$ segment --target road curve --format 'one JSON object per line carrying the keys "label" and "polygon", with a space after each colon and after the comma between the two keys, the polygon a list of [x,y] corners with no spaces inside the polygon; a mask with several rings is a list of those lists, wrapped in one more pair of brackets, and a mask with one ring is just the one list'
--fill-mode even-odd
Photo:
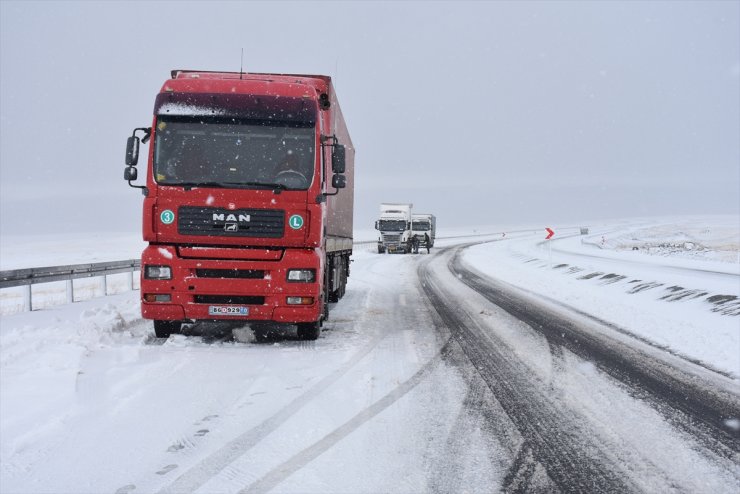
{"label": "road curve", "polygon": [[[535,296],[485,276],[464,264],[459,253],[468,245],[448,248],[440,253],[453,276],[495,306],[527,326],[545,339],[552,355],[567,352],[595,365],[598,370],[626,391],[627,395],[648,405],[662,415],[668,424],[693,438],[724,474],[740,463],[740,442],[737,431],[727,426],[728,420],[740,417],[740,401],[734,383],[724,377],[699,368],[637,340],[630,342],[614,328],[604,327],[604,323],[541,301]],[[543,488],[572,492],[620,492],[645,490],[648,483],[642,479],[635,483],[631,465],[621,464],[613,442],[603,440],[587,424],[579,423],[538,377],[507,348],[507,343],[472,313],[461,307],[458,293],[439,277],[439,267],[428,261],[420,264],[418,272],[424,291],[466,356],[487,384],[524,440],[501,489],[508,492],[522,492],[532,487],[528,482],[538,464],[543,467],[551,484]],[[725,476],[731,480],[740,481],[736,467]],[[656,481],[671,485],[669,478]]]}

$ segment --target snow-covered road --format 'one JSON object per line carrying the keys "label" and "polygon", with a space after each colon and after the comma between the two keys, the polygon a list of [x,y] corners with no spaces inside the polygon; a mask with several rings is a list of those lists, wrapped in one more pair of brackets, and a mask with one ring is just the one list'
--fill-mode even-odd
{"label": "snow-covered road", "polygon": [[[486,382],[520,437],[517,455],[504,481],[503,490],[607,492],[665,492],[674,484],[691,491],[723,491],[737,482],[738,447],[736,424],[726,419],[740,415],[740,403],[735,382],[632,338],[623,339],[623,333],[597,319],[541,299],[535,295],[483,277],[465,268],[455,248],[444,262],[453,270],[444,277],[439,267],[423,274],[434,288],[428,293],[467,357]],[[473,289],[465,298],[448,291],[457,278]]]}
{"label": "snow-covered road", "polygon": [[[542,232],[499,234],[486,238],[440,240],[431,255],[377,255],[373,245],[357,247],[346,297],[334,306],[321,338],[314,342],[299,341],[292,330],[284,330],[268,342],[256,342],[248,327],[200,324],[164,341],[153,338],[151,322],[139,318],[137,291],[2,318],[0,365],[0,492],[404,492],[645,491],[734,492],[740,482],[740,391],[740,327],[731,296],[740,297],[738,263],[721,258],[722,248],[709,248],[698,260],[693,246],[687,256],[619,250],[622,243],[601,246],[601,230],[586,237],[572,236],[543,246]],[[670,301],[663,291],[673,286],[699,291]],[[631,222],[629,238],[647,239],[647,235]],[[675,388],[684,384],[690,406],[683,406]],[[610,226],[602,231],[627,231]]]}

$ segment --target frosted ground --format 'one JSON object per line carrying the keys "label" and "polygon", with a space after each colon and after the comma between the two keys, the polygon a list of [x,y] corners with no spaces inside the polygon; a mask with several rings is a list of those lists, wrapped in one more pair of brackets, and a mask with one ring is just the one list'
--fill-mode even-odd
{"label": "frosted ground", "polygon": [[[276,488],[279,492],[418,491],[454,489],[429,471],[443,447],[439,433],[457,415],[457,404],[463,400],[460,374],[444,366],[429,366],[440,346],[426,307],[413,305],[411,294],[418,289],[411,256],[380,256],[371,243],[357,245],[346,299],[336,305],[326,331],[314,345],[286,338],[267,345],[256,343],[248,329],[236,329],[233,341],[219,333],[176,335],[163,342],[154,340],[151,322],[140,319],[137,291],[126,291],[125,275],[109,282],[106,298],[94,280],[82,280],[78,303],[64,304],[63,283],[39,287],[34,303],[42,309],[24,313],[18,289],[3,290],[0,329],[0,492],[230,492]],[[555,242],[544,242],[544,229],[486,227],[441,231],[437,248],[463,243],[496,240],[466,249],[464,261],[479,271],[550,300],[554,306],[568,306],[610,323],[625,338],[637,338],[737,383],[740,376],[740,229],[738,217],[625,220],[588,225],[589,233],[582,236],[578,225],[547,225],[556,230]],[[136,235],[115,237],[2,239],[1,269],[135,258],[143,246]],[[457,460],[467,467],[454,479],[474,491],[483,491],[500,481],[500,472],[477,463],[490,446],[473,441]],[[716,483],[693,484],[681,476],[684,488],[725,490],[737,479],[708,467],[703,472]],[[673,459],[677,475],[696,467],[689,450]],[[228,468],[205,475],[219,461],[228,461]],[[360,240],[372,240],[373,232],[360,232]],[[388,292],[390,282],[400,294]],[[740,427],[736,418],[727,427]],[[231,450],[247,451],[242,458]]]}

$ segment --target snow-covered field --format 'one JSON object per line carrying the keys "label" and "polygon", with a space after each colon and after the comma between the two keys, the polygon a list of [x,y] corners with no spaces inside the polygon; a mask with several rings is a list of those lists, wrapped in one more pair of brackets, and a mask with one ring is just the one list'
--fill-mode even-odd
{"label": "snow-covered field", "polygon": [[[441,344],[422,299],[409,256],[378,256],[372,243],[357,246],[347,296],[335,307],[325,332],[315,344],[287,337],[268,344],[256,343],[249,329],[235,329],[235,340],[222,339],[217,327],[212,334],[177,334],[163,343],[154,339],[151,322],[140,319],[137,291],[114,294],[65,305],[62,285],[38,296],[45,309],[24,313],[3,289],[3,314],[0,319],[0,492],[242,492],[275,489],[281,492],[385,492],[456,491],[462,485],[479,492],[501,481],[502,473],[479,464],[481,458],[495,458],[488,443],[474,441],[458,451],[456,478],[445,478],[433,472],[443,466],[444,441],[464,399],[460,375],[437,361]],[[591,226],[586,236],[576,228],[557,228],[554,241],[544,242],[545,229],[526,231],[497,227],[440,231],[439,237],[470,237],[440,240],[435,248],[487,239],[478,234],[489,233],[492,241],[465,250],[464,261],[485,274],[607,322],[624,337],[640,339],[737,381],[740,377],[740,219],[713,217],[625,221]],[[134,235],[91,243],[58,238],[51,249],[46,240],[3,239],[1,269],[134,258],[143,246]]]}
{"label": "snow-covered field", "polygon": [[579,228],[556,230],[556,235],[550,242],[534,241],[531,235],[521,235],[508,241],[489,243],[470,248],[464,258],[482,272],[521,288],[547,297],[556,303],[569,306],[613,324],[620,330],[714,369],[740,378],[740,231],[738,217],[704,217],[670,221],[646,220],[590,227],[588,235],[581,235]]}

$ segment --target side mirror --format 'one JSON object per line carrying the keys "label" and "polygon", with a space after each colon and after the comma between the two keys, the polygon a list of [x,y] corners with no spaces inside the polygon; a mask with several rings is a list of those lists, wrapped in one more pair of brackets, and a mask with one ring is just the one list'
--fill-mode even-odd
{"label": "side mirror", "polygon": [[379,229],[379,225],[378,223],[380,222],[376,221],[375,222],[375,229],[377,230]]}
{"label": "side mirror", "polygon": [[126,158],[125,162],[127,166],[131,167],[136,166],[138,161],[139,149],[139,138],[135,136],[130,136],[127,141],[126,154]]}
{"label": "side mirror", "polygon": [[339,189],[347,187],[346,186],[346,179],[345,175],[337,174],[333,176],[332,181],[332,185],[335,189]]}
{"label": "side mirror", "polygon": [[339,144],[335,144],[332,148],[332,172],[340,174],[345,173],[346,165],[346,153],[345,146]]}
{"label": "side mirror", "polygon": [[124,173],[124,179],[128,181],[134,181],[136,180],[138,175],[137,170],[134,166],[129,166],[125,168]]}
{"label": "side mirror", "polygon": [[331,104],[327,93],[321,93],[319,97],[319,105],[322,110],[326,110],[330,108]]}

